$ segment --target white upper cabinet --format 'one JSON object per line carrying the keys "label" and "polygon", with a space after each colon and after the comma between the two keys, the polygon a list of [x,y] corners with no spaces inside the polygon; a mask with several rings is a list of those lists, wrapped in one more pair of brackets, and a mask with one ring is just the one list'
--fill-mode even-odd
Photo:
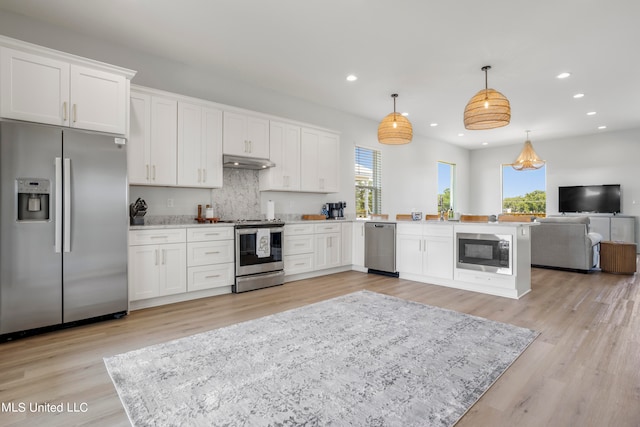
{"label": "white upper cabinet", "polygon": [[132,90],[130,100],[130,122],[128,148],[128,172],[130,184],[155,185],[164,185],[171,186],[176,185],[177,162],[176,158],[177,146],[177,101]]}
{"label": "white upper cabinet", "polygon": [[124,134],[126,129],[127,99],[128,91],[126,85],[126,80],[123,76],[89,68],[71,65],[70,76],[70,111],[71,127],[120,134]]}
{"label": "white upper cabinet", "polygon": [[205,187],[209,188],[222,186],[222,111],[185,102],[179,102],[178,107],[178,173],[177,182],[178,186]]}
{"label": "white upper cabinet", "polygon": [[150,184],[151,146],[151,96],[132,91],[130,98],[130,117],[129,138],[127,146],[128,178],[130,184]]}
{"label": "white upper cabinet", "polygon": [[0,112],[2,117],[55,125],[69,125],[69,83],[70,64],[65,62],[18,51],[2,47],[0,51]]}
{"label": "white upper cabinet", "polygon": [[205,101],[157,90],[134,86],[130,98],[130,119],[128,155],[129,184],[144,185],[214,188],[222,187],[222,110],[215,108],[216,104]]}
{"label": "white upper cabinet", "polygon": [[339,135],[315,129],[306,128],[302,128],[301,133],[301,191],[327,193],[338,192],[339,176]]}
{"label": "white upper cabinet", "polygon": [[177,101],[160,97],[151,96],[151,162],[149,166],[149,183],[157,185],[176,185],[177,167],[176,153],[177,151]]}
{"label": "white upper cabinet", "polygon": [[223,150],[224,154],[248,157],[261,158],[269,158],[269,120],[234,112],[224,111],[223,141]]}
{"label": "white upper cabinet", "polygon": [[269,158],[276,166],[260,171],[260,191],[274,190],[279,191],[300,191],[300,141],[301,127],[282,122],[270,121],[270,153]]}
{"label": "white upper cabinet", "polygon": [[[0,47],[0,116],[7,118],[125,135],[127,125],[129,80],[134,73],[113,72],[104,64],[100,67],[91,67],[93,63],[87,60],[87,66],[76,63],[80,59],[73,57],[76,62],[67,60],[61,52],[58,58],[50,53],[46,55],[5,47]],[[0,42],[8,40],[0,38]]]}

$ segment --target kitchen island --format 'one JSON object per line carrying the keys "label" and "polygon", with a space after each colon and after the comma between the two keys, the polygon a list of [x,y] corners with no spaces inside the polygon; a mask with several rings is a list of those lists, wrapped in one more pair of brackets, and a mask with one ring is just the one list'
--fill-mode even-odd
{"label": "kitchen island", "polygon": [[537,223],[482,223],[447,221],[397,221],[397,264],[400,277],[411,280],[494,295],[517,299],[531,291],[531,270],[530,227]]}

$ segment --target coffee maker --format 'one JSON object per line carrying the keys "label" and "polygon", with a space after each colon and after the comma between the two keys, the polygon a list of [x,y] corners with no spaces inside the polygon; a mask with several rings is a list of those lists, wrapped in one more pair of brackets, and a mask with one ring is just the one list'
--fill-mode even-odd
{"label": "coffee maker", "polygon": [[345,219],[344,214],[344,209],[347,205],[345,201],[340,201],[342,202],[327,203],[327,210],[328,214],[327,219],[331,219],[335,220],[340,219]]}

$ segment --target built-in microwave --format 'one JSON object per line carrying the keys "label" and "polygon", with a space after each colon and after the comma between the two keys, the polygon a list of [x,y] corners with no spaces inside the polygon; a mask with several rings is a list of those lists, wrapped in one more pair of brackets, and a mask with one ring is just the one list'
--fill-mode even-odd
{"label": "built-in microwave", "polygon": [[512,275],[513,271],[512,266],[512,246],[513,235],[490,234],[456,233],[456,242],[457,268],[464,269],[490,272],[508,275]]}

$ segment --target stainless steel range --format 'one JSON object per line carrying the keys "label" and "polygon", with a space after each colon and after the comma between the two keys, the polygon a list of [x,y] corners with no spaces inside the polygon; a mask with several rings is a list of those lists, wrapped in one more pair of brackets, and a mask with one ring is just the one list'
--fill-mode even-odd
{"label": "stainless steel range", "polygon": [[235,246],[236,252],[235,259],[236,275],[235,284],[232,289],[233,293],[238,293],[273,286],[284,284],[284,266],[282,250],[283,246],[284,223],[280,221],[254,220],[237,220],[235,227]]}

